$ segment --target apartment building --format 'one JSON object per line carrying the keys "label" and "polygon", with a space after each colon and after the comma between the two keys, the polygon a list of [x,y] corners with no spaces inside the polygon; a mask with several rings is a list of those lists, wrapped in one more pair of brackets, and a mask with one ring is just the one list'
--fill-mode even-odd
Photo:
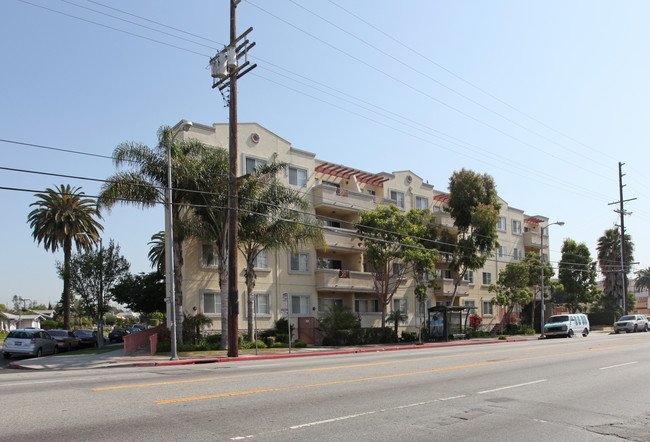
{"label": "apartment building", "polygon": [[[364,250],[355,234],[354,225],[361,210],[373,210],[379,206],[393,204],[405,211],[415,208],[431,210],[436,216],[439,224],[453,230],[453,221],[444,210],[448,196],[411,171],[371,172],[316,158],[314,153],[295,148],[291,143],[256,123],[240,123],[238,127],[238,175],[249,173],[259,165],[274,161],[287,162],[290,166],[280,179],[303,194],[315,213],[324,223],[325,246],[301,250],[291,254],[274,250],[261,252],[256,265],[256,282],[257,312],[247,312],[246,291],[243,275],[239,272],[240,330],[246,330],[248,315],[254,314],[258,329],[270,328],[278,318],[289,316],[298,331],[296,337],[309,343],[314,340],[316,319],[330,305],[343,305],[351,308],[360,316],[362,327],[379,326],[381,322],[381,307],[374,295],[373,279],[365,264]],[[461,282],[453,305],[475,306],[487,327],[501,320],[501,312],[489,302],[493,296],[488,290],[489,283],[495,281],[499,271],[510,262],[522,259],[530,249],[539,252],[541,244],[539,231],[549,220],[541,216],[529,216],[501,200],[502,206],[498,227],[500,248],[481,270],[467,273]],[[212,245],[189,239],[184,246],[185,256],[183,270],[183,310],[188,316],[199,312],[213,319],[212,329],[219,330],[221,325],[221,294]],[[449,304],[456,276],[441,261],[432,278],[436,278],[436,289],[431,289],[426,306],[416,305],[413,280],[408,280],[398,289],[389,308],[407,312],[408,320],[402,329],[417,330],[429,306]],[[195,123],[190,131],[178,136],[195,138],[211,146],[228,148],[228,124],[203,125]],[[449,177],[436,177],[445,182]]]}

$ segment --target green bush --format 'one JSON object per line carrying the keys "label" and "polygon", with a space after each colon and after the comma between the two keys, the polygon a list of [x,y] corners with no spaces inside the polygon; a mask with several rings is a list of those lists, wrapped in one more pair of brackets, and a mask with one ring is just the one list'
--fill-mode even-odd
{"label": "green bush", "polygon": [[[240,344],[240,348],[245,349],[254,349],[256,346],[254,340],[253,342],[249,341],[244,341]],[[267,348],[267,345],[262,341],[261,340],[257,340],[257,348]]]}
{"label": "green bush", "polygon": [[165,341],[161,341],[159,340],[157,344],[157,352],[162,353],[166,353],[171,352],[171,343],[169,340]]}
{"label": "green bush", "polygon": [[418,340],[418,336],[417,332],[409,331],[404,330],[406,331],[402,331],[402,341],[407,342],[414,342]]}
{"label": "green bush", "polygon": [[55,329],[59,329],[63,327],[63,322],[54,320],[45,319],[40,322],[40,324],[41,328],[46,330]]}
{"label": "green bush", "polygon": [[471,337],[474,338],[486,337],[490,337],[490,333],[485,331],[472,330],[471,333]]}
{"label": "green bush", "polygon": [[264,338],[264,341],[268,347],[273,347],[274,343],[275,345],[276,340],[275,336],[269,336]]}
{"label": "green bush", "polygon": [[293,343],[293,347],[298,348],[306,348],[307,346],[308,345],[304,342],[299,340],[297,340]]}
{"label": "green bush", "polygon": [[277,333],[276,337],[276,343],[286,343],[288,346],[289,340],[289,335],[284,333]]}
{"label": "green bush", "polygon": [[223,335],[219,334],[213,333],[214,334],[209,334],[204,337],[205,342],[209,344],[215,344],[219,346],[221,344],[222,336]]}
{"label": "green bush", "polygon": [[275,342],[272,347],[273,348],[288,348],[288,341],[287,343],[279,342]]}

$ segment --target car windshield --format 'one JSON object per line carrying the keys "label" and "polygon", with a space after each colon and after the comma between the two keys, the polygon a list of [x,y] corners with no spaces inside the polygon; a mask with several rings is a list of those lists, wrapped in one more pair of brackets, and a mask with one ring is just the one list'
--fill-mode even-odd
{"label": "car windshield", "polygon": [[619,319],[619,321],[624,321],[633,320],[636,318],[633,316],[627,315],[629,316],[624,316]]}
{"label": "car windshield", "polygon": [[567,322],[569,321],[569,317],[565,315],[560,315],[562,316],[553,316],[549,318],[549,322],[552,323],[556,323]]}
{"label": "car windshield", "polygon": [[34,332],[19,331],[12,331],[8,334],[7,338],[28,339],[29,339],[33,338],[34,334]]}
{"label": "car windshield", "polygon": [[91,336],[93,335],[93,331],[89,330],[77,330],[76,333],[77,335],[82,336]]}
{"label": "car windshield", "polygon": [[48,332],[51,336],[66,337],[67,335],[67,331],[61,330],[48,330]]}

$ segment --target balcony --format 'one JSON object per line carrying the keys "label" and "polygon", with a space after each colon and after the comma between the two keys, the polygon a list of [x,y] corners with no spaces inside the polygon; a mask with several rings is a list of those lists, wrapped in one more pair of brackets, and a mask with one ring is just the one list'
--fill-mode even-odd
{"label": "balcony", "polygon": [[320,269],[315,271],[316,283],[316,287],[317,291],[329,290],[332,291],[348,291],[372,293],[374,290],[373,278],[371,273],[346,270]]}
{"label": "balcony", "polygon": [[[540,249],[541,245],[541,238],[539,232],[530,231],[528,232],[524,232],[523,234],[524,248],[531,248]],[[545,243],[548,244],[548,237],[545,236]]]}
{"label": "balcony", "polygon": [[[454,279],[436,279],[435,282],[434,295],[437,296],[449,297],[453,296],[454,286]],[[457,296],[469,296],[469,281],[462,281],[458,286]]]}
{"label": "balcony", "polygon": [[434,212],[435,217],[437,218],[437,222],[440,226],[451,229],[457,229],[454,225],[454,221],[450,214],[446,212]]}
{"label": "balcony", "polygon": [[362,252],[364,249],[358,245],[361,241],[354,230],[329,227],[324,229],[323,230],[326,248],[328,249],[356,252]]}
{"label": "balcony", "polygon": [[389,205],[391,201],[384,198],[327,185],[319,185],[314,187],[312,192],[314,208],[324,207],[328,208],[337,209],[344,211],[357,212],[361,210],[371,211],[381,204]]}

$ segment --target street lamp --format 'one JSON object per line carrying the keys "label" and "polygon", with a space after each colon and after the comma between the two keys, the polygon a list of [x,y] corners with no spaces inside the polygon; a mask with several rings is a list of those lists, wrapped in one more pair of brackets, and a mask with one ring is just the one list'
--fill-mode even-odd
{"label": "street lamp", "polygon": [[541,320],[540,324],[541,330],[541,337],[545,338],[544,328],[545,316],[544,295],[545,297],[544,284],[544,246],[543,242],[544,238],[544,230],[553,225],[557,225],[562,226],[566,223],[560,221],[560,222],[549,223],[546,227],[540,226],[540,250],[541,284]]}
{"label": "street lamp", "polygon": [[169,295],[171,306],[171,361],[178,360],[177,348],[176,323],[176,308],[174,284],[173,231],[172,206],[172,160],[171,151],[172,145],[177,135],[182,131],[188,132],[193,125],[192,121],[182,120],[180,126],[173,135],[167,146],[167,193],[166,216],[166,235],[168,246],[167,250],[168,270],[168,277]]}
{"label": "street lamp", "polygon": [[100,266],[99,270],[100,282],[97,305],[97,313],[99,318],[98,325],[98,335],[97,339],[98,347],[99,348],[103,347],[104,342],[103,327],[104,311],[103,300],[103,270],[104,266],[103,257],[103,240],[101,236],[94,237],[85,232],[80,232],[75,235],[82,236],[86,236],[89,241],[95,241],[98,239],[100,244],[99,247],[99,254]]}

